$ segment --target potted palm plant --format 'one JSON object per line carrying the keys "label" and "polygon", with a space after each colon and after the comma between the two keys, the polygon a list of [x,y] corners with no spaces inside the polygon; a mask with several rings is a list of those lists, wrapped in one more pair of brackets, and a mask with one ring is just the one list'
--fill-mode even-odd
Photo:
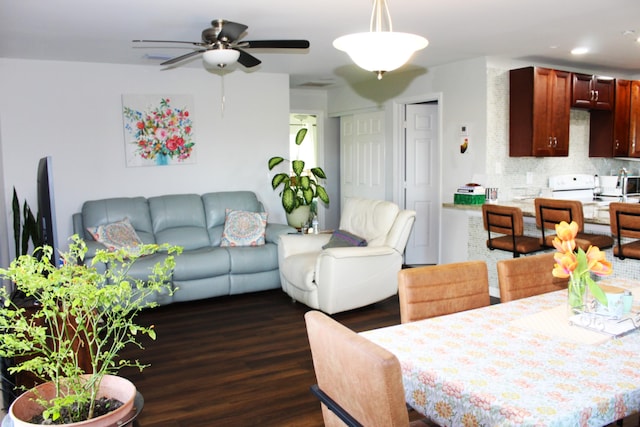
{"label": "potted palm plant", "polygon": [[[15,288],[13,293],[0,287],[0,296],[4,303],[0,308],[0,356],[18,361],[9,373],[29,373],[43,383],[20,395],[12,404],[9,411],[14,427],[38,424],[74,425],[81,422],[84,427],[90,420],[102,425],[114,425],[130,411],[136,392],[135,387],[117,374],[121,368],[134,366],[142,370],[145,366],[138,361],[126,360],[119,357],[120,351],[128,345],[141,346],[140,338],[146,335],[155,340],[155,329],[135,323],[136,316],[143,308],[155,306],[150,297],[157,292],[173,292],[168,280],[175,265],[174,256],[180,253],[183,248],[167,245],[140,245],[135,251],[120,249],[115,251],[99,250],[89,266],[82,262],[88,249],[83,240],[76,235],[71,238],[68,252],[61,254],[62,265],[57,267],[52,263],[53,249],[47,246],[36,248],[33,253],[19,256],[5,269],[0,269],[0,278],[10,280]],[[147,280],[132,279],[129,274],[131,268],[140,257],[156,254],[160,261],[154,265]],[[13,297],[18,294],[32,300],[34,309],[28,310]],[[111,397],[106,390],[121,389],[122,382],[126,389],[124,396]],[[81,362],[78,356],[80,346],[89,360]],[[107,266],[105,270],[96,268],[97,262]],[[112,416],[111,422],[103,420]],[[114,413],[109,411],[120,406]]]}
{"label": "potted palm plant", "polygon": [[[329,204],[330,200],[325,188],[318,182],[322,179],[326,179],[326,175],[324,171],[321,167],[313,167],[309,169],[305,169],[305,161],[298,159],[291,161],[292,174],[289,171],[277,173],[272,179],[271,184],[274,190],[282,187],[280,195],[283,207],[287,215],[288,225],[299,228],[309,221],[311,207],[316,199],[319,199],[326,204]],[[270,172],[275,167],[283,163],[286,159],[280,156],[274,156],[268,160],[268,165]],[[308,130],[307,128],[302,128],[296,133],[295,143],[298,147],[303,142]]]}

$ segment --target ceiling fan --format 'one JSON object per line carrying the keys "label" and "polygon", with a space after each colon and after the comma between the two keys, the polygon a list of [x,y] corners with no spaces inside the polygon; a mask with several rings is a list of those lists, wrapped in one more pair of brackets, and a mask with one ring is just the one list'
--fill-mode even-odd
{"label": "ceiling fan", "polygon": [[202,42],[164,40],[133,40],[133,42],[148,43],[174,43],[189,44],[199,48],[186,54],[172,58],[161,63],[160,65],[170,65],[178,63],[201,53],[206,64],[223,68],[228,65],[238,62],[248,68],[257,66],[261,63],[259,59],[245,51],[245,49],[257,48],[280,49],[307,49],[310,45],[308,40],[273,40],[239,41],[248,27],[243,24],[220,19],[211,21],[211,27],[202,31]]}

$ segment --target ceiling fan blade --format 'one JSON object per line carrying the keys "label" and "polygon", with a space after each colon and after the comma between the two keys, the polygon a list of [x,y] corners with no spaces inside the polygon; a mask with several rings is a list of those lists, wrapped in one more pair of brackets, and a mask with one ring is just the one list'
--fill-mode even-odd
{"label": "ceiling fan blade", "polygon": [[196,46],[205,46],[205,44],[201,42],[184,41],[168,40],[132,40],[132,42],[147,43],[175,43],[188,44]]}
{"label": "ceiling fan blade", "polygon": [[238,61],[239,63],[248,68],[254,67],[260,64],[261,62],[259,59],[248,53],[240,49],[236,48],[233,49],[236,50],[241,53],[240,54]]}
{"label": "ceiling fan blade", "polygon": [[196,50],[188,53],[168,60],[161,63],[160,65],[170,65],[179,62],[206,51],[206,49],[202,49],[200,50]]}
{"label": "ceiling fan blade", "polygon": [[248,28],[246,25],[229,21],[217,21],[213,20],[211,24],[215,27],[221,24],[221,28],[220,32],[218,36],[218,40],[224,40],[229,42],[233,42],[237,40]]}
{"label": "ceiling fan blade", "polygon": [[255,41],[242,41],[242,48],[277,48],[300,49],[304,49],[309,48],[310,44],[308,40],[259,40]]}

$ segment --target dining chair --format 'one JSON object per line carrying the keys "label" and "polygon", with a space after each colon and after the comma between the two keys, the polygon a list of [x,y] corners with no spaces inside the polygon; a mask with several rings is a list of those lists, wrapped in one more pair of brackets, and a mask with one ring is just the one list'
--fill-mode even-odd
{"label": "dining chair", "polygon": [[405,323],[432,317],[488,306],[490,302],[487,264],[483,261],[466,261],[457,263],[409,268],[401,270],[398,274],[398,290],[400,306],[401,323]]}
{"label": "dining chair", "polygon": [[498,260],[497,265],[498,278],[500,293],[500,300],[502,303],[567,288],[568,279],[563,279],[557,278],[552,275],[552,270],[555,264],[554,253],[546,253],[513,259]]}
{"label": "dining chair", "polygon": [[[486,242],[487,247],[491,250],[497,249],[513,253],[513,257],[516,258],[523,254],[528,254],[540,251],[544,249],[540,242],[540,238],[524,235],[524,222],[522,210],[518,207],[489,204],[486,203],[482,205],[482,210],[484,227],[488,234],[488,238]],[[499,233],[499,237],[494,235]]]}
{"label": "dining chair", "polygon": [[311,389],[312,393],[320,399],[325,426],[402,426],[435,426],[427,420],[417,420],[410,422],[404,395],[404,389],[400,364],[395,355],[341,324],[320,311],[312,310],[304,315],[317,383]]}
{"label": "dining chair", "polygon": [[640,259],[640,228],[640,204],[613,202],[609,206],[611,232],[615,239],[615,245],[613,248],[613,255],[622,260],[626,258]]}
{"label": "dining chair", "polygon": [[576,200],[570,200],[546,198],[534,198],[536,221],[537,227],[541,229],[542,237],[541,244],[546,247],[552,248],[555,233],[547,234],[546,230],[555,230],[555,225],[563,221],[570,223],[574,220],[578,225],[578,233],[575,240],[577,246],[586,251],[589,246],[596,246],[603,250],[612,247],[614,242],[613,238],[607,235],[588,233],[584,233],[584,218],[582,201]]}

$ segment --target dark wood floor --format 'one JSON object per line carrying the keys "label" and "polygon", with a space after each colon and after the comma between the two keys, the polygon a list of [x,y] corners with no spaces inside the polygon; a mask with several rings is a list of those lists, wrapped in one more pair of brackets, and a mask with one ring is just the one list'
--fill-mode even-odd
{"label": "dark wood floor", "polygon": [[[151,309],[142,313],[140,321],[146,324],[154,324],[157,331],[157,341],[145,341],[145,351],[129,350],[127,355],[152,365],[141,373],[130,370],[121,373],[134,382],[145,399],[144,408],[137,422],[138,427],[184,427],[240,425],[281,426],[323,426],[319,402],[308,392],[315,379],[303,316],[310,309],[301,303],[292,303],[289,297],[280,290],[271,291],[177,304]],[[369,307],[335,315],[335,319],[357,331],[366,330],[399,323],[398,299],[394,297]]]}

